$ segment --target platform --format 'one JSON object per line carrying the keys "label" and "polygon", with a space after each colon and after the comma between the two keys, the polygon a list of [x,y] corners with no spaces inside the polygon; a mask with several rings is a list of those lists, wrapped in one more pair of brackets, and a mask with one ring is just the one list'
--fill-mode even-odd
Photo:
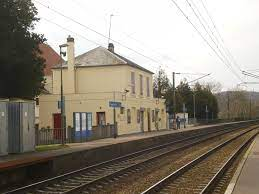
{"label": "platform", "polygon": [[239,122],[234,122],[230,123],[225,123],[184,128],[177,130],[164,130],[133,134],[120,136],[116,139],[112,138],[108,138],[81,143],[68,144],[66,148],[55,150],[40,152],[35,152],[19,154],[16,154],[0,157],[0,187],[5,187],[4,185],[15,183],[25,179],[37,180],[39,178],[55,176],[64,173],[83,167],[95,164],[104,161],[113,159],[117,157],[166,143],[172,141],[172,137],[176,139],[188,133],[190,135],[198,133],[200,131],[207,130],[211,128],[220,127],[227,125],[233,125],[241,123]]}
{"label": "platform", "polygon": [[[5,156],[0,156],[0,171],[14,167],[26,165],[28,163],[44,161],[61,155],[71,154],[75,152],[78,152],[97,148],[116,144],[120,144],[138,140],[142,140],[158,136],[162,136],[170,134],[185,132],[200,129],[207,128],[224,125],[232,123],[222,123],[220,124],[207,125],[197,126],[189,126],[186,128],[182,128],[179,130],[165,130],[155,131],[140,133],[131,134],[119,136],[116,138],[108,138],[96,140],[80,143],[68,143],[66,148],[56,149],[58,150],[52,150],[37,152],[33,152],[18,154],[12,154]],[[232,122],[235,123],[237,122]]]}
{"label": "platform", "polygon": [[258,183],[259,177],[259,134],[255,139],[251,147],[248,151],[246,155],[244,156],[243,163],[241,163],[229,186],[229,188],[226,192],[226,194],[258,194],[259,192],[259,181]]}

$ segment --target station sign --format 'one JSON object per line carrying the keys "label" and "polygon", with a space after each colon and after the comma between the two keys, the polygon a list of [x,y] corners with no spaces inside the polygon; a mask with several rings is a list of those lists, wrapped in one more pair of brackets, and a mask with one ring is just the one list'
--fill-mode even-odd
{"label": "station sign", "polygon": [[109,101],[109,107],[117,108],[121,107],[121,102],[111,101]]}

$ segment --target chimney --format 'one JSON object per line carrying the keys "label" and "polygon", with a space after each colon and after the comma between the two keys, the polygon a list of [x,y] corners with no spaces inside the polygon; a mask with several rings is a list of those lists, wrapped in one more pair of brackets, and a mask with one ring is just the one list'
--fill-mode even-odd
{"label": "chimney", "polygon": [[110,52],[114,52],[114,47],[113,43],[109,43],[108,48],[108,49]]}
{"label": "chimney", "polygon": [[68,72],[67,76],[68,82],[66,82],[70,84],[67,84],[67,92],[70,93],[75,93],[75,60],[74,43],[74,38],[69,35],[67,39],[67,58]]}
{"label": "chimney", "polygon": [[67,51],[67,56],[68,68],[70,69],[74,69],[75,61],[74,46],[74,38],[69,35],[67,39],[67,46],[68,44]]}

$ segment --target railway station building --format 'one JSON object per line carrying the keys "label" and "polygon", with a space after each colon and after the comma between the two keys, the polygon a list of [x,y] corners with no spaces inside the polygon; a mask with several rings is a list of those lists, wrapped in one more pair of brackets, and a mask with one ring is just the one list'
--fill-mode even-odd
{"label": "railway station building", "polygon": [[114,114],[112,106],[117,105],[115,113],[115,117],[117,124],[118,135],[125,134],[163,129],[167,128],[167,115],[164,99],[157,99],[153,97],[153,73],[128,59],[116,53],[114,49],[114,45],[110,43],[108,49],[102,47],[98,47],[76,57],[74,53],[74,40],[70,35],[67,39],[67,61],[62,64],[58,64],[52,68],[52,87],[49,94],[42,94],[39,99],[39,127],[60,128],[61,122],[60,103],[61,67],[63,74],[63,87],[65,103],[66,126],[72,126],[76,131],[91,130],[93,126],[114,124]]}

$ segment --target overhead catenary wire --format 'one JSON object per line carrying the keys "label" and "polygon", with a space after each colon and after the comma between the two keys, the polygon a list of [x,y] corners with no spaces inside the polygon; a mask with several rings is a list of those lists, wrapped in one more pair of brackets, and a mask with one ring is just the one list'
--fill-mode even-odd
{"label": "overhead catenary wire", "polygon": [[238,68],[241,72],[242,70],[239,64],[238,64],[228,48],[225,45],[224,47],[225,43],[225,42],[223,38],[219,32],[219,31],[213,19],[206,6],[204,2],[202,1],[204,0],[200,0],[201,3],[211,22],[214,28],[220,39],[221,40],[223,49],[227,52],[234,62],[234,63]]}
{"label": "overhead catenary wire", "polygon": [[207,75],[207,73],[192,73],[184,72],[186,73],[179,72],[180,74],[185,75]]}
{"label": "overhead catenary wire", "polygon": [[[123,34],[127,37],[133,40],[141,45],[147,49],[151,51],[157,55],[158,55],[162,58],[166,58],[174,63],[179,63],[178,61],[170,56],[163,54],[159,52],[150,46],[143,42],[122,31]],[[80,2],[76,0],[71,1],[78,7],[82,9],[83,6],[84,8],[84,5]],[[162,65],[166,68],[170,68],[169,67],[168,65],[163,63]],[[183,66],[182,63],[181,66]],[[185,67],[188,68],[190,67]]]}
{"label": "overhead catenary wire", "polygon": [[237,78],[243,82],[243,81],[239,75],[232,71],[232,70],[224,60],[218,53],[211,45],[208,41],[202,34],[189,18],[181,8],[176,2],[175,0],[171,0],[171,1],[178,9],[187,20],[192,26],[205,42],[213,51],[216,55],[223,63],[224,64],[229,68],[232,73],[234,73],[234,74]]}
{"label": "overhead catenary wire", "polygon": [[[109,37],[101,33],[86,25],[74,19],[73,18],[66,15],[57,10],[52,8],[53,7],[48,6],[41,2],[37,0],[32,0],[35,2],[44,7],[61,16],[81,26],[87,29],[88,30],[93,32],[102,37],[106,39],[108,39]],[[147,59],[160,65],[164,64],[160,62],[159,61],[141,53],[140,52],[133,49],[115,40],[110,38],[110,40],[115,43],[135,53]]]}
{"label": "overhead catenary wire", "polygon": [[[57,23],[46,18],[41,16],[40,18],[54,25],[55,25],[64,30],[74,34],[94,44],[97,46],[102,46],[102,47],[104,46],[100,43],[98,43],[94,41],[87,38],[83,35],[73,31]],[[151,64],[150,66],[154,67],[156,69],[160,67],[157,67]],[[124,56],[128,58],[130,57],[123,55]]]}
{"label": "overhead catenary wire", "polygon": [[189,83],[187,84],[195,82],[201,79],[210,75],[212,74],[210,73],[205,75],[204,75],[196,79],[190,81],[186,83]]}
{"label": "overhead catenary wire", "polygon": [[[194,2],[195,1],[190,0],[186,0],[187,3],[192,10],[192,11],[195,15],[199,22],[202,26],[206,33],[214,44],[221,55],[226,61],[230,68],[233,68],[229,60],[226,56],[226,52],[223,47],[219,42],[220,42],[216,36],[214,34],[209,25],[202,15],[198,8]],[[219,48],[222,47],[224,52]],[[206,27],[207,25],[208,29]],[[234,68],[233,71],[235,71]],[[202,23],[204,22],[205,24]],[[225,55],[224,53],[225,51]]]}
{"label": "overhead catenary wire", "polygon": [[89,39],[82,35],[67,28],[66,28],[59,24],[46,18],[41,16],[40,19],[42,19],[46,21],[55,25],[64,30],[72,33],[92,43],[97,46],[102,46],[102,44],[101,44]]}
{"label": "overhead catenary wire", "polygon": [[242,72],[244,75],[258,79],[259,79],[259,75],[254,74],[246,71],[242,71]]}

